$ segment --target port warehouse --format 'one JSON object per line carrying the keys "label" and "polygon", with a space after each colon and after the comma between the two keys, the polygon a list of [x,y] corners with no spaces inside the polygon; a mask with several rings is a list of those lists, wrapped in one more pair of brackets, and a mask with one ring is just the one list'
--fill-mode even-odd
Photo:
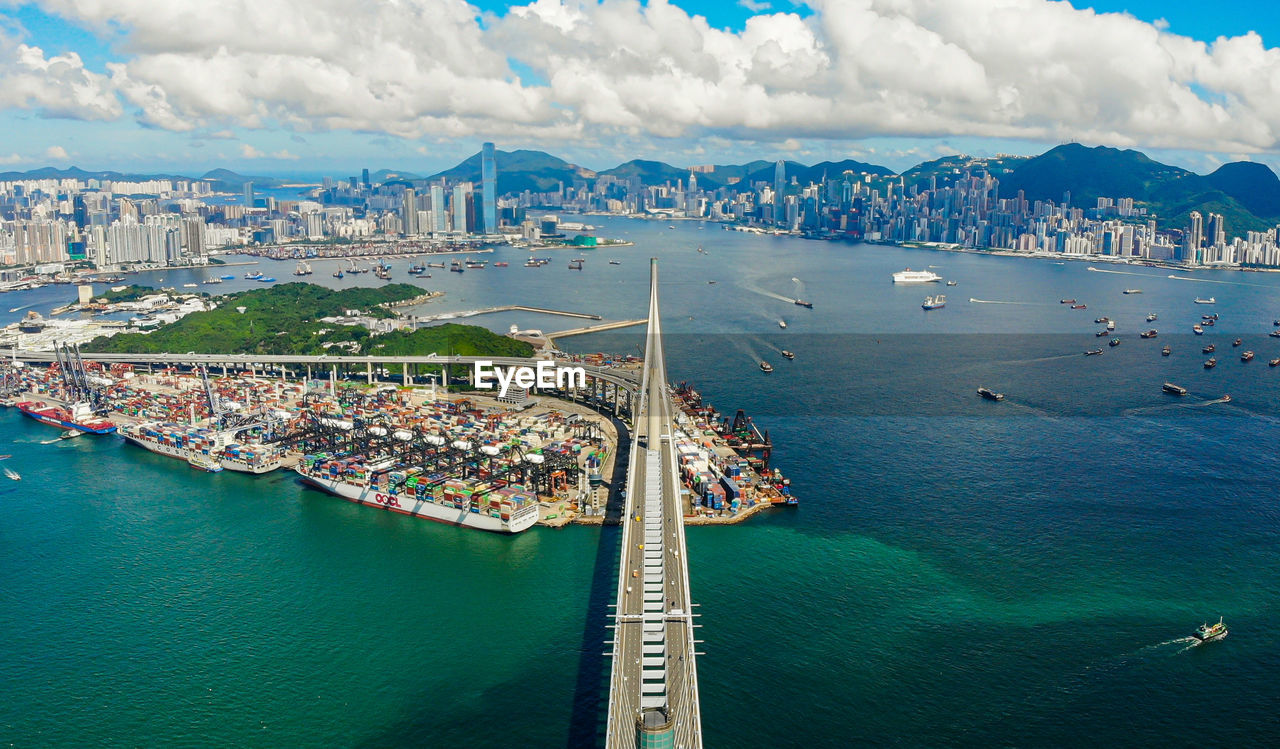
{"label": "port warehouse", "polygon": [[[147,439],[182,452],[220,457],[236,470],[246,470],[290,454],[280,465],[329,468],[340,461],[346,476],[365,480],[380,490],[399,493],[411,485],[416,496],[430,487],[433,499],[446,502],[444,480],[463,479],[481,507],[484,495],[507,487],[525,488],[551,501],[570,501],[585,475],[595,485],[603,461],[613,449],[587,421],[554,413],[534,415],[506,408],[480,408],[470,399],[454,396],[425,402],[421,392],[387,385],[362,388],[317,380],[301,383],[283,379],[285,361],[248,362],[245,358],[205,355],[206,362],[228,367],[233,374],[212,379],[213,397],[246,417],[234,430],[210,423],[209,403],[191,364],[163,366],[148,361],[151,372],[122,361],[86,365],[105,391],[111,413],[150,432]],[[695,407],[683,400],[678,448],[690,515],[710,518],[735,515],[745,506],[794,503],[788,480],[768,468],[768,438],[748,421],[716,423],[714,409]],[[611,375],[612,383],[595,376],[586,392],[552,393],[628,417],[631,397],[626,371],[608,371],[618,363],[598,354],[579,358],[591,367],[591,374]],[[56,367],[15,369],[6,364],[6,390],[10,393],[28,392],[56,401],[66,394]],[[344,369],[365,380],[384,376],[397,362],[354,361],[326,362],[329,376]],[[249,371],[236,375],[235,368],[254,364],[280,367],[280,378]],[[568,502],[567,510],[575,514],[600,510]],[[367,466],[391,459],[393,464],[370,472]],[[423,364],[444,364],[434,357],[421,357]]]}

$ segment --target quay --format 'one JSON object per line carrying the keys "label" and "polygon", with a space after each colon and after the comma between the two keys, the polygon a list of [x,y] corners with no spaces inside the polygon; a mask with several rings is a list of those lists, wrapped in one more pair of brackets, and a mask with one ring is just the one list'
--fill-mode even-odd
{"label": "quay", "polygon": [[559,310],[523,305],[511,304],[458,312],[443,313],[427,317],[421,317],[417,318],[418,323],[465,318],[494,313],[509,311],[520,311],[547,314],[581,319],[602,320],[603,316],[596,314]]}

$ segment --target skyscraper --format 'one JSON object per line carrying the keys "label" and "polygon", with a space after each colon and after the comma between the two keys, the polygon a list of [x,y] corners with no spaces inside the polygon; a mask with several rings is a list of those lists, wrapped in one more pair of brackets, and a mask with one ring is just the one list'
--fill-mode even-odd
{"label": "skyscraper", "polygon": [[255,204],[255,197],[252,181],[246,181],[243,186],[243,195],[245,204],[247,208],[253,208]]}
{"label": "skyscraper", "polygon": [[370,187],[370,176],[368,168],[363,168],[362,171],[361,180],[364,187],[366,188]]}
{"label": "skyscraper", "polygon": [[466,199],[467,193],[471,191],[471,183],[460,183],[454,186],[451,209],[452,231],[461,234],[467,232]]}
{"label": "skyscraper", "polygon": [[418,214],[415,189],[410,188],[406,188],[403,195],[402,220],[402,230],[405,235],[415,235],[420,233],[420,229],[418,219]]}
{"label": "skyscraper", "polygon": [[431,231],[441,234],[448,232],[447,221],[447,214],[446,210],[443,186],[439,184],[435,184],[430,187],[431,204],[431,208],[434,224]]}
{"label": "skyscraper", "polygon": [[482,219],[484,233],[497,233],[496,200],[496,171],[495,148],[493,142],[485,142],[482,147],[481,155],[483,203]]}
{"label": "skyscraper", "polygon": [[786,213],[784,208],[785,182],[785,162],[782,160],[777,160],[775,164],[775,170],[773,190],[774,194],[774,218],[777,224],[784,224],[786,221]]}
{"label": "skyscraper", "polygon": [[1193,211],[1189,213],[1190,223],[1189,239],[1190,245],[1193,249],[1203,246],[1203,216],[1197,211]]}

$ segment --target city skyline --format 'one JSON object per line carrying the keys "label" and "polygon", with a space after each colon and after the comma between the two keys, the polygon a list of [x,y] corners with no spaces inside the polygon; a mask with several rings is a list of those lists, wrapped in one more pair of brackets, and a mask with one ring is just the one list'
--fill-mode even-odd
{"label": "city skyline", "polygon": [[[284,2],[218,9],[172,4],[161,14],[143,4],[21,3],[6,9],[0,37],[0,113],[15,136],[0,153],[4,168],[26,169],[48,165],[155,172],[192,171],[217,165],[258,174],[347,173],[369,163],[430,173],[494,138],[554,152],[594,170],[637,156],[687,164],[782,158],[809,162],[852,158],[900,169],[943,154],[1037,153],[1066,140],[1142,149],[1160,160],[1205,173],[1221,162],[1250,158],[1276,167],[1280,115],[1270,103],[1279,56],[1267,43],[1277,32],[1263,6],[1243,4],[1207,15],[1191,4],[1096,2],[1083,9],[1035,0],[965,5],[742,2],[736,5],[694,2],[478,4],[427,0],[405,6],[373,5],[356,24],[329,5],[309,4],[306,14]],[[255,42],[240,29],[269,21],[288,36],[288,44]],[[420,27],[428,37],[409,39],[403,29]]]}

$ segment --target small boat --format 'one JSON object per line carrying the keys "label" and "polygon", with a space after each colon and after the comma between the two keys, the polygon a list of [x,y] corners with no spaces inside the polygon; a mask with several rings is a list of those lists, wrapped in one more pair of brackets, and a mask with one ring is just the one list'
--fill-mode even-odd
{"label": "small boat", "polygon": [[1120,339],[1116,338],[1112,338],[1109,342],[1109,347],[1115,347],[1121,344]]}
{"label": "small boat", "polygon": [[611,265],[621,265],[621,261],[615,260],[610,260],[609,263]]}
{"label": "small boat", "polygon": [[1148,339],[1157,337],[1157,332],[1154,328],[1140,333],[1140,338]]}
{"label": "small boat", "polygon": [[1137,294],[1141,294],[1143,290],[1139,289],[1124,289],[1122,293],[1126,295]]}
{"label": "small boat", "polygon": [[1187,389],[1183,387],[1167,382],[1162,385],[1162,391],[1166,393],[1181,396],[1187,394]]}
{"label": "small boat", "polygon": [[183,288],[198,288],[198,284],[194,283],[185,283],[187,284],[183,284]]}
{"label": "small boat", "polygon": [[260,282],[265,283],[271,283],[277,280],[273,277],[263,277],[256,279]]}
{"label": "small boat", "polygon": [[229,280],[234,280],[234,276],[232,275],[222,275],[224,276],[220,276],[220,279],[224,281]]}
{"label": "small boat", "polygon": [[418,264],[414,264],[409,268],[407,272],[411,275],[420,275],[426,272],[426,267]]}
{"label": "small boat", "polygon": [[335,278],[340,279],[344,278],[344,272],[340,269],[331,274]]}
{"label": "small boat", "polygon": [[1108,321],[1106,324],[1106,329],[1109,331],[1114,331],[1116,326],[1115,321]]}
{"label": "small boat", "polygon": [[1199,304],[1216,304],[1216,297],[1211,297],[1207,299],[1203,299],[1198,297],[1194,299],[1194,303]]}
{"label": "small boat", "polygon": [[1095,333],[1095,337],[1104,337],[1108,335],[1108,331],[1106,330],[1100,330]]}
{"label": "small boat", "polygon": [[981,387],[977,389],[977,394],[986,399],[994,401],[1000,401],[1004,399],[1004,394],[993,391],[985,387]]}
{"label": "small boat", "polygon": [[783,357],[789,360],[793,360],[795,357],[795,353],[785,350],[784,349],[781,353]]}
{"label": "small boat", "polygon": [[1209,354],[1213,353],[1216,349],[1216,344],[1210,344],[1202,348],[1202,353]]}
{"label": "small boat", "polygon": [[1270,367],[1280,366],[1280,357],[1270,359],[1269,365]]}
{"label": "small boat", "polygon": [[1280,319],[1277,319],[1273,321],[1273,326],[1280,327]]}
{"label": "small boat", "polygon": [[1237,347],[1241,345],[1242,345],[1242,339],[1240,338],[1236,338],[1232,343],[1233,347]]}
{"label": "small boat", "polygon": [[1228,403],[1232,401],[1232,397],[1228,394],[1224,394],[1219,400],[1220,403]]}
{"label": "small boat", "polygon": [[1208,327],[1212,327],[1215,325],[1215,321],[1212,319],[1206,319],[1201,322],[1201,326]]}
{"label": "small boat", "polygon": [[944,295],[928,296],[921,306],[925,311],[943,308],[946,303]]}
{"label": "small boat", "polygon": [[82,436],[84,432],[74,429],[70,429],[63,433],[58,439],[73,439]]}
{"label": "small boat", "polygon": [[1104,351],[1101,349],[1091,349],[1093,350],[1088,350],[1084,352],[1084,356],[1092,356],[1101,355]]}
{"label": "small boat", "polygon": [[254,272],[246,273],[244,277],[247,280],[257,280],[263,278],[263,273],[254,271]]}
{"label": "small boat", "polygon": [[946,286],[952,286],[950,287],[956,286],[958,282],[954,280],[950,280],[946,281]]}
{"label": "small boat", "polygon": [[759,366],[762,372],[768,373],[772,372],[773,368],[768,362],[762,361]]}
{"label": "small boat", "polygon": [[1172,351],[1170,345],[1165,345],[1162,349],[1162,356],[1170,356]]}
{"label": "small boat", "polygon": [[202,283],[208,285],[220,284],[224,281],[220,278],[211,277],[204,280]]}
{"label": "small boat", "polygon": [[1212,314],[1208,314],[1202,315],[1202,320],[1205,321],[1215,320],[1218,319],[1218,315],[1216,313]]}
{"label": "small boat", "polygon": [[714,285],[718,283],[716,280],[710,280],[706,283],[708,283],[708,285]]}
{"label": "small boat", "polygon": [[224,470],[222,464],[218,461],[207,456],[199,454],[195,454],[190,457],[187,462],[193,467],[209,472],[214,473]]}
{"label": "small boat", "polygon": [[1158,316],[1154,313],[1150,313],[1146,318],[1146,322],[1152,322],[1157,320]]}
{"label": "small boat", "polygon": [[1254,359],[1255,355],[1253,351],[1246,351],[1242,353],[1240,358],[1242,362],[1248,362]]}
{"label": "small boat", "polygon": [[[425,265],[429,268],[441,268],[441,269],[445,268],[445,264],[443,262],[437,263],[433,263],[429,262]],[[531,260],[535,260],[532,257]]]}
{"label": "small boat", "polygon": [[293,273],[296,276],[304,276],[311,275],[313,271],[310,265],[304,261],[299,261]]}
{"label": "small boat", "polygon": [[504,261],[499,261],[494,263],[494,267],[509,267],[509,263]]}
{"label": "small boat", "polygon": [[786,322],[782,320],[781,319],[778,323],[778,324],[780,328],[785,329],[787,326]]}
{"label": "small boat", "polygon": [[1201,643],[1216,641],[1226,637],[1229,633],[1221,617],[1219,622],[1213,625],[1203,624],[1196,629],[1192,636]]}
{"label": "small boat", "polygon": [[1110,322],[1110,318],[1105,316],[1095,318],[1095,323],[1102,324]]}
{"label": "small boat", "polygon": [[1205,369],[1211,369],[1217,366],[1217,362],[1216,358],[1212,357],[1205,361],[1203,365]]}
{"label": "small boat", "polygon": [[1280,331],[1273,331],[1269,333],[1269,336],[1275,338],[1280,338]]}
{"label": "small boat", "polygon": [[16,472],[6,467],[4,470],[4,475],[8,478],[15,481],[21,480],[21,476]]}
{"label": "small boat", "polygon": [[1069,307],[1072,309],[1087,309],[1087,305],[1085,304],[1074,304]]}
{"label": "small boat", "polygon": [[793,301],[795,305],[805,307],[811,309],[813,308],[813,303],[798,299],[797,299]]}
{"label": "small boat", "polygon": [[1193,325],[1192,329],[1195,335],[1203,335],[1204,332],[1203,327],[1197,324],[1198,325]]}
{"label": "small boat", "polygon": [[1073,298],[1071,299],[1062,299],[1060,300],[1060,304],[1075,304],[1077,300]]}
{"label": "small boat", "polygon": [[2,454],[4,455],[0,455],[0,460],[3,460],[11,458],[13,456],[10,454]]}

